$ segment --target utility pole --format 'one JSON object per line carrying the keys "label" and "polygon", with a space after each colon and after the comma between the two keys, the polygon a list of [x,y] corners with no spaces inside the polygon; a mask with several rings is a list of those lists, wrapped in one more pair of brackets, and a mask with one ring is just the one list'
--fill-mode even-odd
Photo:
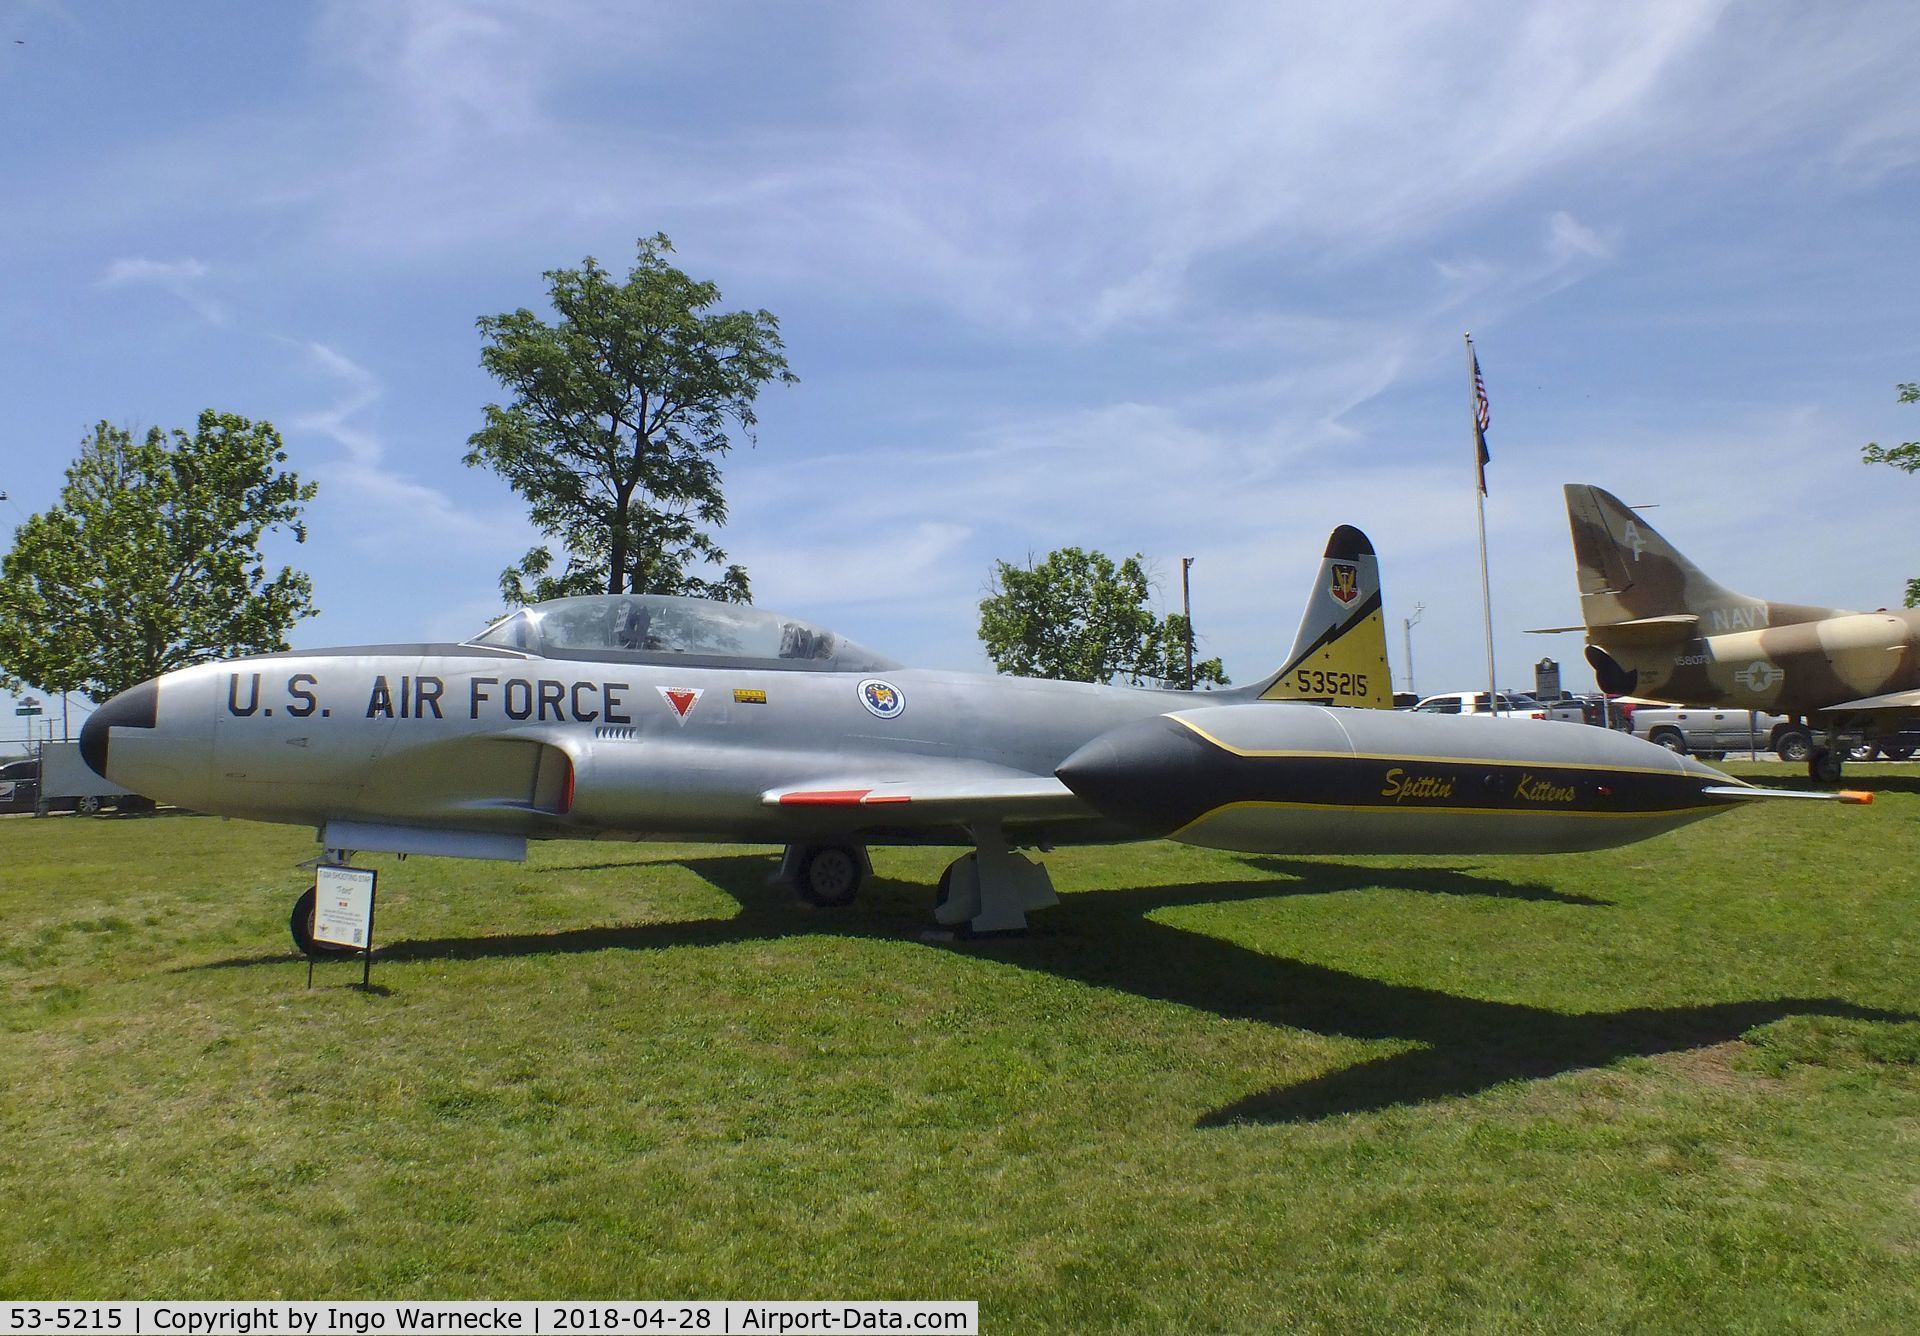
{"label": "utility pole", "polygon": [[1415,685],[1411,636],[1411,630],[1420,620],[1425,608],[1424,602],[1416,602],[1409,617],[1403,618],[1403,632],[1405,644],[1406,672],[1407,691],[1412,694],[1418,694]]}
{"label": "utility pole", "polygon": [[1194,685],[1193,660],[1194,637],[1192,625],[1190,597],[1190,569],[1194,561],[1194,557],[1182,557],[1182,568],[1183,615],[1185,626],[1184,642],[1185,690],[1192,692]]}

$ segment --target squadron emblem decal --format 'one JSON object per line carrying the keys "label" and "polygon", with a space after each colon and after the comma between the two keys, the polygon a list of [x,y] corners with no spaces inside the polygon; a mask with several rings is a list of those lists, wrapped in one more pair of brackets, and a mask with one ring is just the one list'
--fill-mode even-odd
{"label": "squadron emblem decal", "polygon": [[897,687],[881,679],[866,679],[859,682],[858,691],[861,702],[870,713],[881,719],[894,719],[904,711],[904,697]]}
{"label": "squadron emblem decal", "polygon": [[663,699],[675,713],[679,722],[682,726],[704,692],[704,688],[672,688],[661,686],[657,688]]}
{"label": "squadron emblem decal", "polygon": [[1329,591],[1332,596],[1344,604],[1350,603],[1358,597],[1357,567],[1354,563],[1339,562],[1329,562],[1331,573]]}

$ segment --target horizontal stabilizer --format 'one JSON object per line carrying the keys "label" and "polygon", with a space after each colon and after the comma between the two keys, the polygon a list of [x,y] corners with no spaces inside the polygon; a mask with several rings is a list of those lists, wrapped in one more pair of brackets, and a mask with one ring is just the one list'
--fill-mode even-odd
{"label": "horizontal stabilizer", "polygon": [[1587,627],[1582,625],[1564,627],[1528,629],[1525,633],[1530,634],[1560,634],[1587,631]]}
{"label": "horizontal stabilizer", "polygon": [[1700,619],[1696,614],[1672,614],[1599,625],[1588,628],[1592,637],[1620,644],[1653,644],[1697,638]]}

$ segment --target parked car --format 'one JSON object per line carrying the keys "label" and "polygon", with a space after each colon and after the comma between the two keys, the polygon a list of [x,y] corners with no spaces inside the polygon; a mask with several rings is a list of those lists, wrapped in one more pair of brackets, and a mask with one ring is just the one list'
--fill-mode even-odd
{"label": "parked car", "polygon": [[1641,704],[1632,708],[1629,717],[1634,735],[1678,753],[1718,760],[1730,751],[1746,751],[1752,746],[1776,752],[1783,760],[1805,761],[1813,745],[1813,733],[1789,717],[1764,713],[1749,714],[1747,710]]}
{"label": "parked car", "polygon": [[1426,697],[1413,707],[1415,712],[1442,714],[1494,715],[1539,719],[1548,719],[1547,707],[1529,694],[1514,692],[1499,692],[1495,709],[1488,692],[1455,692]]}
{"label": "parked car", "polygon": [[1850,749],[1849,758],[1856,761],[1883,759],[1902,761],[1910,759],[1920,748],[1920,719],[1906,721],[1898,732],[1880,735],[1870,742],[1861,742]]}
{"label": "parked car", "polygon": [[29,759],[12,762],[0,767],[0,812],[35,811],[39,791],[40,767],[38,760]]}
{"label": "parked car", "polygon": [[1623,731],[1630,729],[1630,716],[1635,703],[1611,698],[1601,694],[1566,695],[1558,700],[1547,703],[1547,717],[1551,720],[1610,727]]}

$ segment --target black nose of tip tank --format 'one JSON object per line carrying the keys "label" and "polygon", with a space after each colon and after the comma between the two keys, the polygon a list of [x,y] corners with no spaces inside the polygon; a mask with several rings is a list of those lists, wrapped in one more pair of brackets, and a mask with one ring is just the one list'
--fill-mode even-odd
{"label": "black nose of tip tank", "polygon": [[157,680],[149,680],[114,696],[92,714],[80,730],[79,747],[82,758],[92,770],[103,778],[110,778],[107,769],[111,728],[118,727],[151,729],[156,726],[158,689]]}
{"label": "black nose of tip tank", "polygon": [[1185,800],[1203,776],[1208,748],[1192,731],[1162,717],[1119,727],[1090,741],[1057,766],[1055,773],[1062,783],[1106,817],[1128,824],[1144,833],[1160,833],[1177,827],[1184,818]]}

